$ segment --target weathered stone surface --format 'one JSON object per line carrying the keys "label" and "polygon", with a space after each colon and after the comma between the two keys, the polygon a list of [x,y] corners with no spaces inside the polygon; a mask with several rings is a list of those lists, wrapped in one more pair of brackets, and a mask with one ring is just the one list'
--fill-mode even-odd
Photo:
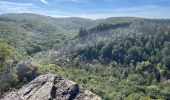
{"label": "weathered stone surface", "polygon": [[48,74],[46,75],[42,75],[38,77],[29,83],[30,84],[25,85],[19,90],[15,92],[12,92],[5,96],[2,100],[101,100],[101,98],[90,92],[90,91],[82,89],[79,85],[74,82],[64,79],[60,76],[59,76],[52,74]]}

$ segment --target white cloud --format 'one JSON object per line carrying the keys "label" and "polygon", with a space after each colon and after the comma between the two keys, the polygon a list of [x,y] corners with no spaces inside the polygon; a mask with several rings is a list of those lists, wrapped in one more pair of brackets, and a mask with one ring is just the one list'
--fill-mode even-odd
{"label": "white cloud", "polygon": [[[54,0],[52,1],[59,2],[69,2],[82,3],[87,3],[89,1],[87,0]],[[46,0],[40,0],[41,2],[47,5],[51,4]]]}
{"label": "white cloud", "polygon": [[40,0],[41,2],[47,5],[50,5],[48,4],[50,3],[45,0]]}
{"label": "white cloud", "polygon": [[11,13],[32,13],[46,15],[56,17],[63,17],[72,15],[72,13],[66,13],[61,11],[57,9],[49,11],[48,9],[43,9],[39,7],[32,3],[20,3],[10,2],[4,1],[0,1],[0,14]]}
{"label": "white cloud", "polygon": [[55,0],[55,2],[69,2],[82,3],[88,3],[88,0]]}
{"label": "white cloud", "polygon": [[0,1],[0,12],[7,13],[15,13],[26,12],[24,11],[28,12],[33,10],[37,10],[40,9],[40,8],[31,3],[17,3],[4,1]]}
{"label": "white cloud", "polygon": [[[58,9],[50,10],[41,8],[32,3],[19,3],[3,1],[0,1],[0,13],[32,13],[46,15],[56,17],[81,17],[93,19],[103,18],[112,17],[126,16],[133,17],[137,17],[154,18],[170,18],[170,15],[168,11],[170,10],[170,7],[158,6],[151,5],[128,7],[121,8],[109,9],[108,8],[102,9],[95,9],[83,11],[73,11],[75,12],[67,11],[62,11]],[[76,3],[76,0],[75,1]]]}

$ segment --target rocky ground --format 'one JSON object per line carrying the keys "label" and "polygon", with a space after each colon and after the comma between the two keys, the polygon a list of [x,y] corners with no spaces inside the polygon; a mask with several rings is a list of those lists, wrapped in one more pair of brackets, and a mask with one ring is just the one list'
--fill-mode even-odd
{"label": "rocky ground", "polygon": [[82,88],[77,84],[76,83],[65,79],[60,76],[52,74],[48,74],[46,75],[42,75],[38,77],[32,81],[28,84],[23,86],[20,90],[13,92],[10,93],[5,96],[4,97],[2,100],[101,100],[101,98],[87,90],[85,90]]}

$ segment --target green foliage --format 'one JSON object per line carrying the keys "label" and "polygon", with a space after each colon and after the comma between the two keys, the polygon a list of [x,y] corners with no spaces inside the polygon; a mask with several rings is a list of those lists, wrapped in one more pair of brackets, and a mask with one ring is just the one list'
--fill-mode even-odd
{"label": "green foliage", "polygon": [[119,28],[124,27],[126,27],[130,25],[130,23],[118,23],[114,24],[108,23],[101,23],[96,26],[90,29],[89,30],[90,33],[95,33],[103,31],[107,31],[107,30]]}
{"label": "green foliage", "polygon": [[0,78],[0,97],[3,96],[4,93],[7,92],[13,88],[20,88],[22,86],[22,82],[18,82],[18,77],[15,69],[10,69],[8,64],[8,66],[7,66],[6,64],[6,67],[9,67],[5,69],[1,75]]}
{"label": "green foliage", "polygon": [[5,42],[1,41],[0,42],[0,76],[3,72],[5,68],[6,70],[7,62],[5,61],[12,59],[14,57],[15,51],[10,45]]}
{"label": "green foliage", "polygon": [[28,48],[27,49],[26,51],[28,55],[30,55],[36,53],[41,52],[42,49],[39,45],[35,45],[37,46],[33,46]]}
{"label": "green foliage", "polygon": [[14,58],[15,51],[10,45],[2,41],[0,41],[0,64],[4,63],[5,61],[12,58],[13,56]]}
{"label": "green foliage", "polygon": [[[30,75],[30,70],[28,69],[19,74],[13,69],[11,69],[9,63],[4,63],[13,58],[15,52],[10,46],[10,45],[16,49],[17,53],[17,59],[30,59],[35,62],[35,65],[38,66],[38,72],[41,74],[51,73],[58,74],[78,83],[83,87],[95,93],[100,96],[105,100],[150,100],[154,99],[167,100],[170,98],[170,89],[169,87],[170,83],[169,78],[170,80],[170,34],[168,26],[169,26],[170,22],[169,20],[157,20],[134,18],[110,18],[103,20],[91,20],[79,18],[58,18],[58,19],[45,16],[30,14],[8,14],[6,15],[0,15],[0,39],[4,40],[8,43],[0,42],[0,63],[3,68],[3,72],[1,69],[0,90],[0,95],[7,91],[13,87],[20,87],[24,82],[24,77]],[[60,50],[68,55],[56,59],[52,53],[49,54],[50,51]],[[51,61],[46,60],[50,55],[52,55]],[[45,58],[45,60],[40,61],[40,58]],[[78,35],[74,34],[78,31]],[[76,46],[80,46],[77,50]],[[35,56],[33,58],[27,56]],[[67,46],[68,50],[65,50]],[[8,68],[5,71],[4,68]],[[80,45],[82,45],[83,49]]]}
{"label": "green foliage", "polygon": [[135,94],[129,94],[131,95],[127,96],[125,100],[139,100],[139,99],[141,96],[141,94],[133,93]]}
{"label": "green foliage", "polygon": [[87,28],[80,28],[78,33],[78,37],[81,37],[89,35],[88,34],[87,30],[85,29]]}
{"label": "green foliage", "polygon": [[109,62],[112,57],[112,48],[111,44],[105,44],[107,45],[103,46],[100,52],[101,54],[100,58],[102,61]]}
{"label": "green foliage", "polygon": [[[168,45],[169,39],[164,37],[169,37],[169,35],[165,33],[157,33],[153,35],[154,34],[148,34],[138,35],[136,32],[132,37],[130,36],[126,36],[110,39],[112,40],[104,41],[103,43],[99,42],[100,43],[93,45],[95,46],[90,46],[90,50],[89,47],[80,50],[80,51],[73,53],[75,54],[74,57],[78,56],[82,56],[84,60],[91,61],[94,59],[101,61],[101,63],[109,63],[113,61],[116,61],[117,63],[124,64],[131,64],[129,63],[137,64],[137,62],[148,61],[149,61],[153,64],[156,64],[161,61],[161,63],[168,67],[169,67],[169,51],[170,49]],[[164,39],[161,38],[166,38]],[[77,56],[76,54],[77,52]]]}
{"label": "green foliage", "polygon": [[[153,81],[152,80],[157,80],[156,75],[156,72],[154,75],[151,69],[153,69],[151,63],[146,61],[147,62],[142,62],[137,65],[138,66],[130,65],[125,67],[120,64],[113,62],[115,64],[110,64],[110,66],[106,65],[103,65],[96,61],[95,61],[91,63],[85,63],[77,61],[73,61],[65,58],[60,59],[60,60],[55,62],[55,64],[49,64],[47,63],[43,65],[40,65],[44,67],[39,67],[39,71],[44,74],[47,73],[53,73],[62,75],[69,79],[74,81],[78,83],[83,87],[90,90],[100,96],[105,100],[110,100],[114,99],[119,100],[125,99],[126,100],[140,100],[138,99],[144,100],[159,99],[161,100],[169,97],[169,88],[165,88],[168,87],[169,81],[161,83],[162,84],[158,85],[159,82],[156,81],[156,84],[151,82]],[[79,64],[75,66],[73,63],[75,62]],[[148,79],[150,82],[150,84],[147,83]],[[137,70],[141,70],[140,72]]]}
{"label": "green foliage", "polygon": [[[58,45],[65,40],[75,35],[80,26],[85,27],[92,25],[92,20],[88,20],[81,18],[68,18],[64,19],[60,18],[55,18],[44,16],[32,14],[2,14],[4,15],[0,15],[0,39],[2,39],[6,41],[11,45],[16,48],[16,51],[25,56],[30,55],[32,56],[39,52],[49,50],[53,48],[57,48],[61,45]],[[69,33],[74,33],[72,34]]]}
{"label": "green foliage", "polygon": [[170,42],[166,42],[164,45],[164,47],[162,51],[163,56],[163,60],[162,60],[166,67],[167,66],[170,70]]}
{"label": "green foliage", "polygon": [[[162,86],[162,83],[166,82],[166,80],[170,78],[169,66],[169,59],[168,61],[169,53],[169,47],[168,43],[170,39],[165,37],[169,37],[166,31],[167,31],[165,27],[159,26],[159,28],[166,30],[156,30],[159,32],[149,33],[135,33],[130,35],[126,35],[114,38],[114,37],[106,41],[96,43],[94,46],[87,46],[87,47],[74,52],[75,53],[70,54],[71,56],[67,62],[61,63],[63,61],[61,60],[55,63],[63,68],[75,70],[82,70],[89,74],[88,75],[95,74],[95,82],[93,78],[92,84],[91,81],[92,78],[83,78],[78,80],[74,79],[84,87],[86,87],[106,100],[114,100],[112,99],[120,100],[124,99],[135,100],[147,100],[158,99],[163,100],[169,98],[169,91],[170,90],[163,88],[167,86]],[[99,25],[100,27],[104,27],[106,25]],[[149,25],[149,29],[145,31],[151,30]],[[96,28],[93,32],[98,29]],[[145,27],[148,25],[144,26]]]}

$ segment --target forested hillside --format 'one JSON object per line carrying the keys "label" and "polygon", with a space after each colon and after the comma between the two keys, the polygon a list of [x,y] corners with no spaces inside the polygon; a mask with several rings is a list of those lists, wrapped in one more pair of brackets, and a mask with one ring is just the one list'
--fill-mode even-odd
{"label": "forested hillside", "polygon": [[[127,23],[124,22],[120,24],[107,24],[109,23],[100,24],[95,27],[88,29],[80,29],[77,37],[72,40],[72,42],[69,41],[62,51],[66,50],[65,54],[69,55],[54,61],[54,63],[67,69],[72,67],[71,71],[76,68],[80,70],[83,70],[88,73],[78,79],[73,75],[74,79],[80,82],[84,87],[88,88],[95,93],[101,96],[106,100],[119,99],[137,100],[139,99],[143,100],[158,99],[164,99],[168,100],[170,95],[168,84],[169,84],[170,72],[170,61],[169,57],[170,49],[169,47],[170,43],[170,25],[169,20],[150,20],[147,19],[143,20],[138,20],[131,22]],[[71,51],[66,51],[71,49],[69,48],[75,48]],[[74,72],[78,75],[81,74],[78,72]],[[66,49],[69,45],[70,42],[70,47]]]}
{"label": "forested hillside", "polygon": [[0,29],[1,33],[0,38],[3,39],[8,42],[13,46],[21,53],[27,55],[31,55],[32,53],[36,53],[42,51],[52,49],[53,47],[58,45],[59,43],[67,38],[74,36],[73,32],[74,33],[76,33],[80,26],[81,27],[89,27],[91,26],[93,21],[91,20],[79,18],[65,18],[67,19],[62,18],[58,18],[58,19],[46,16],[31,14],[3,14],[5,15],[0,15]]}
{"label": "forested hillside", "polygon": [[[0,91],[1,95],[12,88],[18,88],[28,82],[28,77],[33,70],[28,68],[25,72],[19,73],[14,68],[10,67],[10,61],[14,60],[15,62],[23,60],[29,60],[32,64],[26,62],[26,66],[36,67],[37,74],[42,74],[51,73],[58,74],[78,83],[83,87],[95,93],[100,96],[105,100],[150,100],[154,99],[165,100],[170,100],[170,24],[170,20],[166,19],[151,19],[128,17],[121,17],[93,20],[74,17],[68,18],[55,18],[47,16],[31,14],[6,14],[4,15],[0,15],[0,42],[0,62],[2,67],[0,71],[2,76],[8,72],[7,76],[12,77],[12,80],[5,80],[7,88],[1,88]],[[0,82],[4,82],[1,79]]]}

